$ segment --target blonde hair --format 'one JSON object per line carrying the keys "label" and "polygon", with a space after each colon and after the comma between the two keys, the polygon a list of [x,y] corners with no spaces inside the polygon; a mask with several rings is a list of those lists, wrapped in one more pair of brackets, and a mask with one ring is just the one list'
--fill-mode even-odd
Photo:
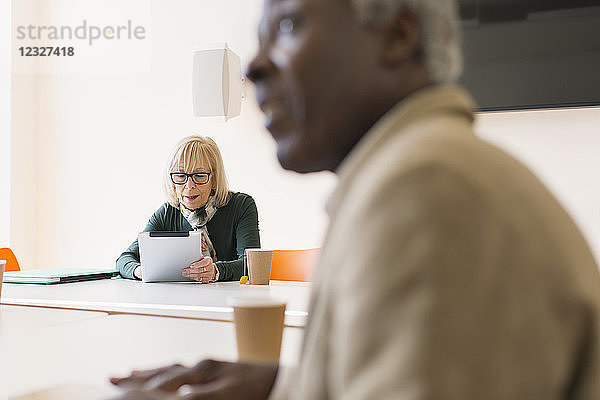
{"label": "blonde hair", "polygon": [[166,194],[168,203],[172,206],[179,209],[179,200],[176,194],[175,185],[171,180],[170,173],[179,166],[184,166],[185,172],[190,173],[203,161],[209,164],[211,175],[211,180],[214,190],[215,206],[220,207],[226,205],[229,200],[230,194],[226,175],[220,151],[214,140],[208,137],[200,136],[188,136],[179,141],[172,152],[167,162],[164,177],[164,187]]}

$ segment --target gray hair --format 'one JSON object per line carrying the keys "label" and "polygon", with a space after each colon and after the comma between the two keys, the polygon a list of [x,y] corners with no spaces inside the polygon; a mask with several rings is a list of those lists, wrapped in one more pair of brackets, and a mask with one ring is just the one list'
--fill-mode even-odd
{"label": "gray hair", "polygon": [[351,0],[356,13],[363,22],[373,25],[386,23],[400,9],[405,8],[415,13],[420,21],[422,37],[421,48],[423,52],[425,65],[433,81],[437,83],[448,83],[455,82],[459,77],[462,70],[462,61],[460,32],[457,25],[458,17],[456,0]]}

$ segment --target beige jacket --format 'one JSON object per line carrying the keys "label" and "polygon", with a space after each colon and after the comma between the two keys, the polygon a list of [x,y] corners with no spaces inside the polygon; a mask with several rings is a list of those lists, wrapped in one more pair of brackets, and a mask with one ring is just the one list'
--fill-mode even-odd
{"label": "beige jacket", "polygon": [[505,153],[475,137],[472,127],[474,103],[459,87],[441,86],[419,91],[393,109],[363,139],[339,168],[340,182],[328,205],[331,220],[316,275],[310,314],[299,368],[288,374],[281,372],[271,398],[291,399],[398,400],[509,400],[600,399],[600,273],[580,232],[559,204],[533,174]]}

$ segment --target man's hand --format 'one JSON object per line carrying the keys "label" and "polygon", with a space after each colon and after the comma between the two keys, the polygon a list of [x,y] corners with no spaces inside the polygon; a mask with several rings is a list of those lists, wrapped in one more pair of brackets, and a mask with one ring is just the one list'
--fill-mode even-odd
{"label": "man's hand", "polygon": [[[193,367],[189,368],[177,365],[146,371],[133,371],[129,377],[121,378],[111,378],[111,383],[129,390],[116,400],[158,400],[175,399],[198,400],[221,399],[252,400],[265,400],[268,396],[274,383],[278,368],[278,364],[264,364],[234,363],[209,360],[204,360]],[[178,394],[177,390],[184,385],[189,385],[184,394]]]}
{"label": "man's hand", "polygon": [[213,261],[211,257],[203,257],[201,260],[193,262],[189,267],[182,270],[182,276],[198,281],[202,283],[208,283],[216,279],[216,266]]}

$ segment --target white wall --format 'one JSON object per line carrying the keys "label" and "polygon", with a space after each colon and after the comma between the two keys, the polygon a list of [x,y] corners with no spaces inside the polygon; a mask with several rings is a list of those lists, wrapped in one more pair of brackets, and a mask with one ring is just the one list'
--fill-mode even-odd
{"label": "white wall", "polygon": [[[327,221],[323,206],[336,181],[329,173],[304,176],[282,171],[276,162],[274,143],[263,127],[263,118],[256,106],[251,88],[241,116],[226,122],[193,118],[191,96],[192,49],[205,43],[227,42],[246,65],[256,49],[256,28],[263,0],[224,0],[211,2],[194,0],[119,0],[116,13],[116,0],[97,2],[89,0],[17,0],[15,21],[37,18],[45,23],[56,21],[79,22],[83,17],[107,24],[132,19],[146,25],[148,37],[145,43],[128,43],[112,48],[106,44],[91,48],[78,48],[84,56],[73,60],[49,60],[51,64],[26,65],[22,59],[13,62],[12,149],[12,211],[11,242],[25,268],[57,266],[109,266],[143,227],[151,213],[164,201],[160,186],[162,169],[168,153],[178,139],[193,132],[214,136],[222,151],[232,188],[251,194],[259,206],[261,236],[265,247],[288,248],[316,247],[320,245]],[[600,161],[593,150],[600,147],[600,137],[596,134],[600,119],[600,109],[585,109],[482,114],[476,128],[483,137],[501,146],[531,167],[555,193],[579,224],[598,255],[599,232],[600,179],[594,172],[600,170]]]}
{"label": "white wall", "polygon": [[[17,52],[20,44],[13,40],[11,52],[15,55],[11,60],[12,67],[11,94],[11,124],[10,147],[11,151],[10,168],[11,173],[10,182],[10,245],[15,252],[21,265],[26,266],[32,264],[35,256],[37,247],[38,209],[37,204],[39,200],[38,182],[43,179],[39,174],[38,165],[39,151],[38,132],[40,124],[39,111],[40,76],[34,66],[28,74],[23,74],[19,64],[24,57],[20,57]],[[12,2],[12,27],[25,23],[37,24],[39,17],[39,10],[34,3],[18,0]]]}
{"label": "white wall", "polygon": [[547,186],[559,200],[578,224],[598,260],[600,259],[600,157],[598,157],[600,146],[600,108],[585,108],[583,109],[566,109],[488,113],[479,115],[476,129],[480,136],[506,150],[530,168]]}
{"label": "white wall", "polygon": [[11,57],[11,38],[10,34],[11,10],[11,1],[2,1],[0,4],[0,247],[8,246],[10,242],[10,144],[10,127],[11,113],[10,103],[11,65],[10,61]]}

